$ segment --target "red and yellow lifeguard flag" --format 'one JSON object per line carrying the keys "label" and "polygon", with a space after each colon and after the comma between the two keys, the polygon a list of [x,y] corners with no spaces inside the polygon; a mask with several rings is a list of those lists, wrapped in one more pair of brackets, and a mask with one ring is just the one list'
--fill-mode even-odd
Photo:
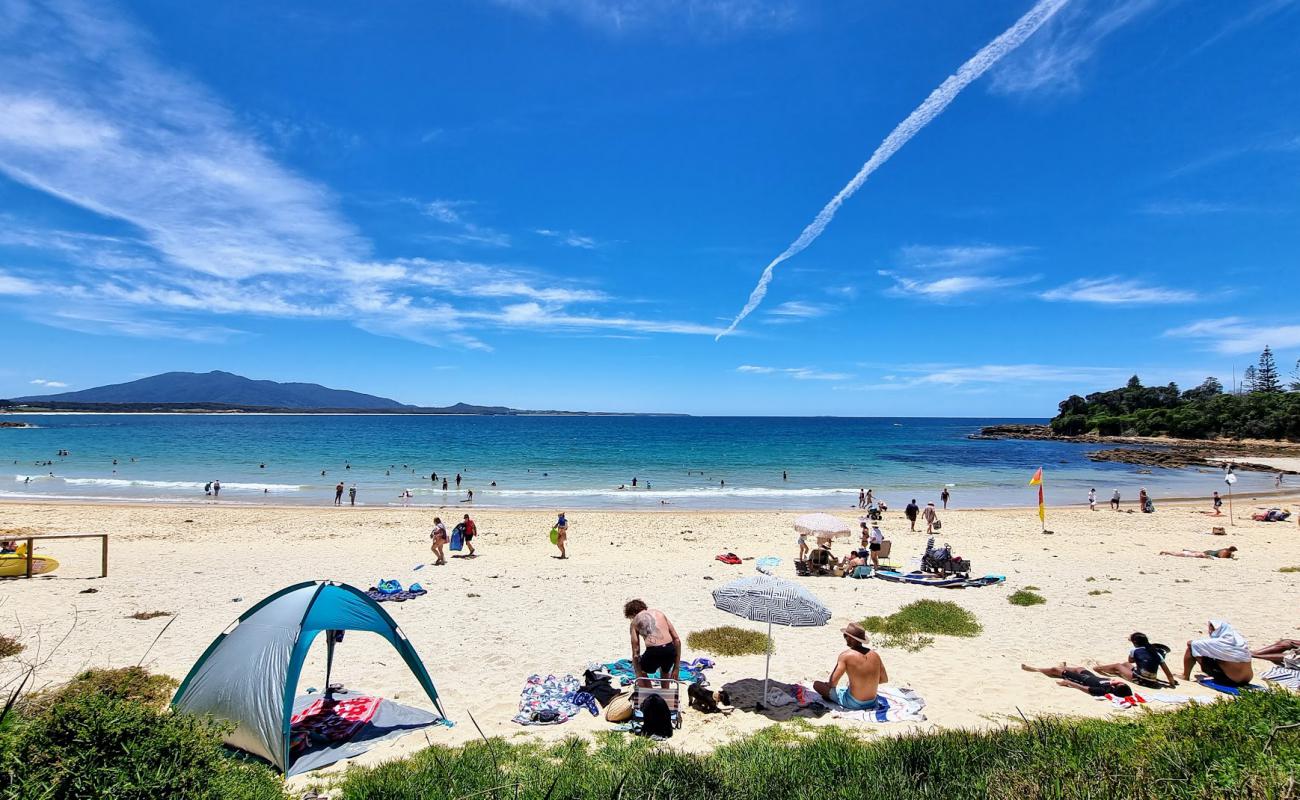
{"label": "red and yellow lifeguard flag", "polygon": [[1043,470],[1041,466],[1035,473],[1029,482],[1031,486],[1037,485],[1039,487],[1038,492],[1038,514],[1040,518],[1040,522],[1045,525],[1045,512],[1043,482]]}

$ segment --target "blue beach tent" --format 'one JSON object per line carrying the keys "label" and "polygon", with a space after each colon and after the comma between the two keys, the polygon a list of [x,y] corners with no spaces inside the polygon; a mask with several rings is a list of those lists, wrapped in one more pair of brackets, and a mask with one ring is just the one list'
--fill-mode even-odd
{"label": "blue beach tent", "polygon": [[[414,648],[389,614],[357,588],[333,581],[309,581],[286,587],[255,604],[212,642],[190,671],[173,698],[172,705],[176,710],[228,721],[236,726],[226,737],[226,744],[265,759],[290,776],[362,753],[376,742],[439,722],[447,724],[432,681]],[[438,715],[383,699],[371,723],[348,740],[290,755],[290,729],[292,716],[321,696],[294,697],[308,649],[319,634],[327,633],[326,678],[327,693],[337,634],[345,631],[369,631],[384,637],[397,650],[436,709]]]}

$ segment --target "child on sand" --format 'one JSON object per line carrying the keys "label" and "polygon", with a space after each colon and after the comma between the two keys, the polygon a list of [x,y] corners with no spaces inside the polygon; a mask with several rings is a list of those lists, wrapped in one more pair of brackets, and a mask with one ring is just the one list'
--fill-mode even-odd
{"label": "child on sand", "polygon": [[[1159,688],[1172,688],[1178,684],[1164,659],[1171,649],[1161,644],[1152,644],[1146,635],[1136,631],[1128,639],[1133,646],[1125,662],[1099,666],[1095,669],[1100,674],[1119,677],[1128,681]],[[1161,680],[1158,673],[1162,669],[1165,679]]]}

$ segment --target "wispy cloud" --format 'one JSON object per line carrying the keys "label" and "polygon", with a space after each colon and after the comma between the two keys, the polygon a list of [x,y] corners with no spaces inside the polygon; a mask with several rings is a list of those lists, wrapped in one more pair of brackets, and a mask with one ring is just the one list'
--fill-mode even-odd
{"label": "wispy cloud", "polygon": [[1200,216],[1234,212],[1248,210],[1241,206],[1224,203],[1192,200],[1158,200],[1147,203],[1139,209],[1141,213],[1156,216]]}
{"label": "wispy cloud", "polygon": [[1057,15],[1034,41],[1003,62],[993,74],[990,86],[992,91],[1003,94],[1078,90],[1082,82],[1081,72],[1086,63],[1092,59],[1106,38],[1158,6],[1160,0],[1080,0],[1064,13]]}
{"label": "wispy cloud", "polygon": [[893,286],[887,291],[898,296],[915,296],[928,299],[951,300],[970,294],[988,292],[1024,284],[1036,280],[1036,276],[1008,277],[977,275],[960,275],[927,280],[907,277],[891,271],[881,270],[878,274],[894,281]]}
{"label": "wispy cloud", "polygon": [[1069,386],[1071,391],[1077,391],[1080,386],[1094,385],[1098,386],[1122,383],[1133,371],[1125,368],[1024,363],[1018,364],[957,365],[953,364],[869,365],[874,372],[883,374],[881,378],[868,383],[848,385],[841,388],[852,391],[887,391],[920,390],[938,387],[950,389],[961,387],[982,387],[1033,384],[1060,384]]}
{"label": "wispy cloud", "polygon": [[466,217],[465,209],[474,204],[470,201],[439,199],[422,201],[407,197],[406,202],[419,210],[421,214],[453,229],[452,232],[436,233],[428,237],[435,240],[463,244],[474,244],[492,247],[508,247],[511,242],[510,235],[472,221]]}
{"label": "wispy cloud", "polygon": [[574,231],[561,231],[543,228],[535,229],[535,234],[554,240],[557,244],[580,249],[595,249],[602,244],[593,237],[580,234]]}
{"label": "wispy cloud", "polygon": [[791,0],[494,0],[497,4],[541,18],[556,16],[567,17],[598,31],[613,35],[647,32],[684,32],[708,38],[731,36],[745,33],[776,31],[786,28],[798,18],[798,5]]}
{"label": "wispy cloud", "polygon": [[908,245],[899,249],[898,258],[902,265],[915,269],[942,270],[982,268],[1001,264],[1019,257],[1030,251],[1030,247],[984,244],[968,244],[966,245]]}
{"label": "wispy cloud", "polygon": [[1300,134],[1293,131],[1283,131],[1255,137],[1244,143],[1221,147],[1172,169],[1165,177],[1169,179],[1178,178],[1229,162],[1242,157],[1261,154],[1289,154],[1300,153]]}
{"label": "wispy cloud", "polygon": [[1300,324],[1268,324],[1233,316],[1198,321],[1188,325],[1167,330],[1164,335],[1170,337],[1191,339],[1199,342],[1209,350],[1226,355],[1257,354],[1266,346],[1278,349],[1300,347]]}
{"label": "wispy cloud", "polygon": [[842,381],[850,379],[852,375],[846,373],[826,371],[810,367],[782,368],[766,366],[748,365],[742,365],[736,368],[737,372],[748,374],[763,375],[773,375],[787,377],[797,380],[836,381]]}
{"label": "wispy cloud", "polygon": [[1039,293],[1040,299],[1056,302],[1079,302],[1105,305],[1164,304],[1174,304],[1194,302],[1198,299],[1196,293],[1188,290],[1148,285],[1136,280],[1129,280],[1111,276],[1092,279],[1078,279],[1059,287]]}
{"label": "wispy cloud", "polygon": [[[1233,17],[1216,33],[1192,51],[1193,55],[1247,28],[1262,22],[1278,14],[1295,11],[1300,7],[1300,3],[1295,0],[1265,0],[1257,3],[1245,13]],[[1237,4],[1228,4],[1227,7],[1235,11],[1241,7]]]}
{"label": "wispy cloud", "polygon": [[61,381],[38,378],[29,381],[30,384],[50,388],[66,388],[69,384]]}
{"label": "wispy cloud", "polygon": [[796,300],[782,303],[767,311],[765,321],[770,324],[787,324],[827,316],[835,307],[828,304]]}
{"label": "wispy cloud", "polygon": [[[0,244],[39,251],[41,268],[13,263],[0,272],[0,297],[42,297],[41,302],[9,302],[9,307],[41,323],[91,333],[220,342],[249,334],[233,326],[203,320],[214,315],[340,320],[372,332],[438,345],[483,348],[482,331],[518,329],[541,317],[554,324],[535,324],[539,332],[584,330],[715,335],[717,328],[678,320],[657,321],[608,310],[617,299],[593,287],[518,266],[431,258],[374,258],[371,245],[341,213],[330,190],[287,169],[241,120],[203,87],[157,62],[146,37],[114,16],[111,6],[68,0],[39,5],[28,0],[5,0],[0,34],[0,174],[122,225],[127,232],[116,237],[47,229],[8,216],[0,221]],[[495,247],[509,245],[509,236],[474,219],[474,204],[460,199],[407,200],[434,228],[424,241]]]}
{"label": "wispy cloud", "polygon": [[1009,28],[980,50],[944,81],[890,133],[856,174],[821,210],[792,243],[766,266],[742,309],[731,322],[722,335],[732,332],[764,300],[776,266],[800,253],[819,238],[843,204],[859,190],[873,173],[947,108],[966,87],[1022,44],[1070,0],[1040,0]]}

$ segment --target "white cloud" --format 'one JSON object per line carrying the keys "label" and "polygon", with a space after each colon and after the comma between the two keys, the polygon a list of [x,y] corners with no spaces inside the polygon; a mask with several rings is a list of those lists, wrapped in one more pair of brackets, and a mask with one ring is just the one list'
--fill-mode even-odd
{"label": "white cloud", "polygon": [[782,303],[767,311],[765,321],[772,324],[792,323],[822,317],[830,313],[834,308],[829,305],[796,300]]}
{"label": "white cloud", "polygon": [[1157,216],[1192,216],[1224,213],[1245,210],[1241,206],[1203,201],[1181,200],[1158,200],[1147,203],[1139,209],[1141,213]]}
{"label": "white cloud", "polygon": [[974,244],[970,245],[936,246],[930,245],[908,245],[899,249],[899,259],[902,264],[910,268],[919,269],[966,269],[981,268],[1015,259],[1028,252],[1031,248],[1020,246]]}
{"label": "white cloud", "polygon": [[960,275],[928,280],[909,278],[890,271],[882,270],[877,274],[894,280],[894,285],[888,290],[893,294],[901,296],[909,296],[940,300],[952,300],[968,294],[986,292],[1024,284],[1036,280],[1036,277],[1007,277],[976,275]]}
{"label": "white cloud", "polygon": [[1199,340],[1208,350],[1227,355],[1256,354],[1268,345],[1275,350],[1300,347],[1300,324],[1263,324],[1238,317],[1225,317],[1198,321],[1187,325],[1165,331],[1164,336]]}
{"label": "white cloud", "polygon": [[28,382],[31,384],[51,388],[66,388],[69,384],[61,381],[36,378]]}
{"label": "white cloud", "polygon": [[1078,0],[1053,19],[1036,38],[1007,59],[994,71],[990,85],[992,91],[1003,94],[1077,91],[1082,85],[1082,69],[1095,55],[1106,38],[1158,6],[1158,0]]}
{"label": "white cloud", "polygon": [[851,379],[852,375],[846,373],[826,371],[810,367],[782,368],[766,366],[748,365],[742,365],[736,368],[737,372],[748,374],[765,375],[775,375],[789,377],[797,380],[840,381]]}
{"label": "white cloud", "polygon": [[784,29],[797,19],[797,5],[791,0],[494,0],[497,4],[542,18],[557,16],[569,17],[591,28],[613,35],[650,31],[678,32],[687,31],[698,36],[713,37]]}
{"label": "white cloud", "polygon": [[24,278],[0,272],[0,295],[29,296],[39,294],[41,289],[36,283]]}
{"label": "white cloud", "polygon": [[1164,304],[1190,303],[1197,300],[1197,294],[1192,291],[1147,285],[1135,280],[1127,280],[1112,276],[1095,279],[1079,279],[1039,294],[1040,299],[1051,301],[1081,302],[1105,305]]}
{"label": "white cloud", "polygon": [[580,234],[571,230],[565,231],[540,228],[535,230],[535,234],[555,240],[558,244],[581,249],[595,249],[601,245],[595,238]]}
{"label": "white cloud", "polygon": [[[197,341],[220,341],[247,334],[230,326],[195,321],[202,316],[239,315],[340,320],[368,331],[443,346],[485,347],[479,332],[520,328],[519,300],[538,304],[552,324],[539,329],[715,334],[715,327],[674,320],[658,321],[572,307],[615,302],[603,291],[514,266],[425,258],[372,258],[370,245],[341,214],[330,191],[284,168],[235,115],[201,86],[157,63],[146,38],[112,16],[108,7],[65,0],[46,7],[26,0],[0,0],[0,174],[133,229],[120,237],[42,229],[7,216],[0,220],[0,243],[35,249],[50,263],[37,273],[0,272],[0,296],[40,296],[48,302],[9,305],[37,322],[95,334],[175,337]],[[409,201],[437,228],[424,240],[504,247],[510,237],[471,219],[470,201]],[[596,243],[573,233],[573,247]]]}

